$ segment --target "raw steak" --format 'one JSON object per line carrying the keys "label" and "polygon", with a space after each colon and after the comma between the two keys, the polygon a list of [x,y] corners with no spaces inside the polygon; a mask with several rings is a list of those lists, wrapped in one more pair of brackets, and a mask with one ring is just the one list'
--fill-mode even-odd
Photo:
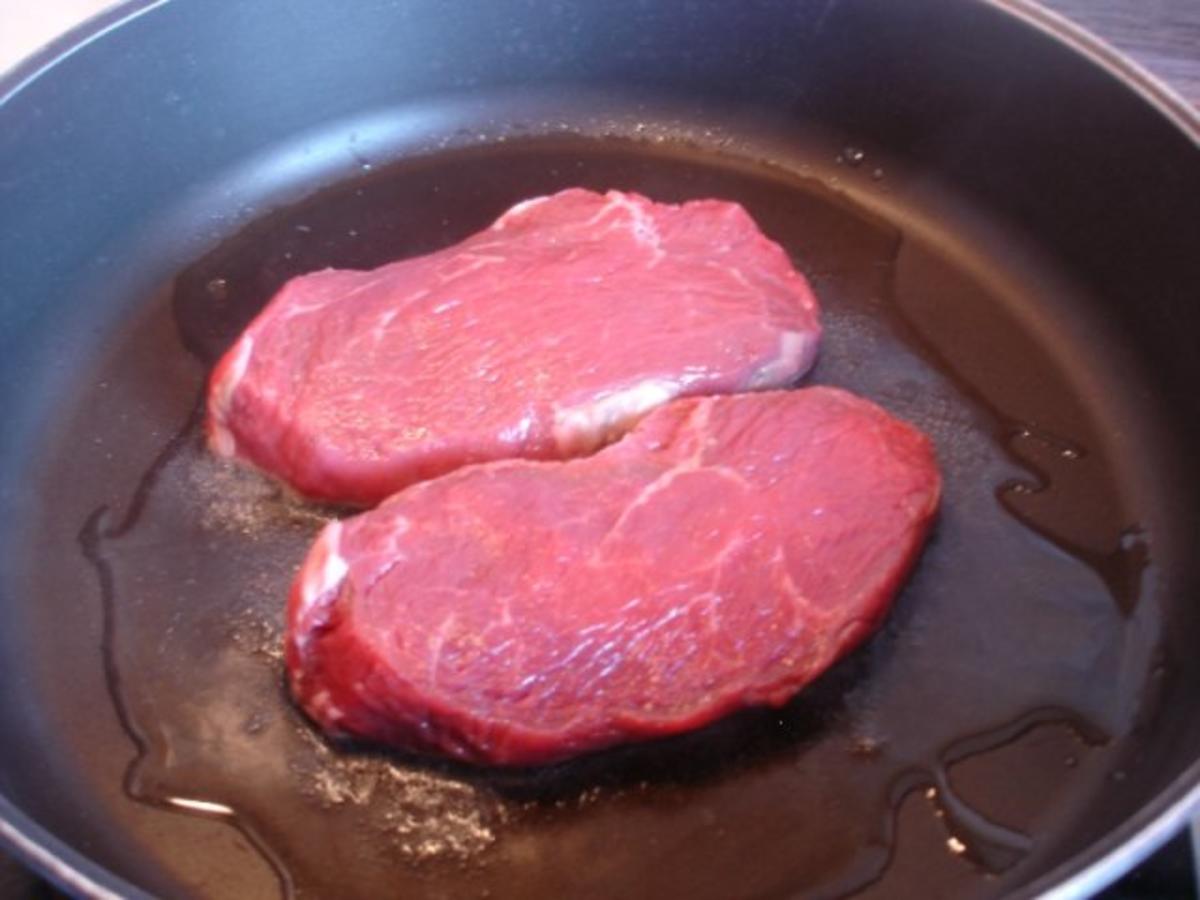
{"label": "raw steak", "polygon": [[329,731],[485,764],[538,765],[626,741],[668,735],[700,726],[743,706],[782,704],[868,635],[880,620],[920,549],[938,503],[940,481],[931,446],[925,436],[866,401],[833,388],[678,400],[651,413],[624,438],[590,457],[566,462],[509,461],[473,466],[407,489],[374,510],[326,527],[294,582],[289,602],[286,656],[293,693],[312,718]]}
{"label": "raw steak", "polygon": [[666,206],[632,194],[574,189],[517,204],[485,231],[449,249],[367,272],[325,270],[289,281],[229,351],[213,373],[208,400],[209,445],[221,456],[242,458],[316,500],[372,505],[405,486],[469,463],[516,457],[551,459],[586,453],[617,436],[648,410],[678,395],[722,393],[782,386],[801,376],[813,362],[819,337],[816,300],[780,247],[765,237],[738,204],[709,200]]}

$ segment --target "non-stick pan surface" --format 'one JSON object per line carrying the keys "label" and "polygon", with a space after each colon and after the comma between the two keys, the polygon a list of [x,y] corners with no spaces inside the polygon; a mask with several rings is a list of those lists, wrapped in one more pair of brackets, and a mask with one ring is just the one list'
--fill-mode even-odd
{"label": "non-stick pan surface", "polygon": [[[1196,222],[1200,200],[1194,124],[1159,108],[1024,21],[988,4],[952,2],[504,3],[151,4],[26,82],[11,80],[0,111],[0,385],[7,426],[0,441],[0,730],[0,811],[9,840],[77,889],[206,896],[586,897],[987,896],[1042,890],[1082,871],[1072,890],[1098,885],[1179,821],[1197,781],[1200,734],[1196,545],[1200,499],[1188,461],[1200,450]],[[325,743],[286,701],[279,653],[283,595],[311,535],[333,511],[293,503],[257,477],[216,463],[203,451],[197,409],[208,367],[285,278],[323,266],[364,267],[448,245],[481,227],[513,201],[572,185],[633,189],[665,201],[712,195],[740,201],[811,277],[824,305],[827,338],[813,381],[855,389],[922,427],[935,439],[948,487],[939,528],[882,633],[782,711],[745,713],[694,735],[532,772],[486,772]]]}

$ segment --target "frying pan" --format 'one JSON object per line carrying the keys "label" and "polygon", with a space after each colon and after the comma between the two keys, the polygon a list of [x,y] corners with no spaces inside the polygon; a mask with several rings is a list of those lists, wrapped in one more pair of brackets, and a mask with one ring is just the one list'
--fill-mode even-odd
{"label": "frying pan", "polygon": [[[1088,40],[1022,2],[795,0],[640,2],[411,0],[337,5],[301,0],[129,3],[74,32],[0,82],[0,498],[0,834],[13,851],[68,890],[87,896],[730,897],[1089,895],[1180,829],[1200,802],[1200,476],[1200,380],[1199,123],[1185,106]],[[460,240],[515,200],[572,184],[633,189],[666,201],[713,194],[741,201],[810,276],[825,306],[827,338],[814,379],[865,393],[932,434],[946,475],[946,500],[935,536],[882,632],[783,710],[744,712],[697,734],[536,771],[482,771],[323,742],[286,701],[278,653],[282,592],[313,531],[330,512],[291,503],[267,483],[210,461],[196,435],[206,368],[285,278],[326,265],[365,267]]]}

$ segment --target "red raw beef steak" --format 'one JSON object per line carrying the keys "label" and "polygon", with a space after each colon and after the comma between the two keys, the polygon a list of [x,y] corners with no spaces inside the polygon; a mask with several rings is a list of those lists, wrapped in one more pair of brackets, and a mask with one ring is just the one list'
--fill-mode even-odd
{"label": "red raw beef steak", "polygon": [[483,764],[545,764],[619,743],[681,733],[746,706],[782,704],[865,638],[880,621],[923,544],[938,504],[941,483],[930,441],[871,403],[836,389],[812,389],[677,400],[650,413],[624,438],[589,457],[562,462],[514,460],[472,466],[406,489],[376,509],[325,527],[297,577],[289,601],[286,657],[293,694],[311,717],[329,732]]}
{"label": "red raw beef steak", "polygon": [[220,361],[209,384],[208,423],[209,446],[221,456],[239,458],[281,479],[304,496],[330,502],[373,505],[402,488],[468,464],[509,458],[560,459],[586,453],[620,435],[647,411],[677,396],[736,392],[787,386],[811,367],[819,340],[817,301],[782,249],[763,235],[740,205],[711,199],[667,206],[633,194],[574,189],[517,204],[487,230],[445,250],[366,271],[324,270],[289,281]]}

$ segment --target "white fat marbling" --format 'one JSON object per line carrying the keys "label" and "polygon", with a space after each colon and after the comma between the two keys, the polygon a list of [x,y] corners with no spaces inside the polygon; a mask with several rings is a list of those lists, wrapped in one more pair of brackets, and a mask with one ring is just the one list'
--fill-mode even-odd
{"label": "white fat marbling", "polygon": [[[319,615],[335,600],[339,588],[349,572],[349,565],[340,552],[340,542],[343,526],[341,522],[333,522],[324,529],[311,553],[320,556],[305,563],[301,576],[299,605],[295,618],[301,622],[315,614]],[[297,631],[297,647],[302,652],[306,649],[311,633],[310,623],[304,623]]]}
{"label": "white fat marbling", "polygon": [[650,379],[614,392],[588,403],[556,411],[553,430],[557,446],[565,452],[580,451],[595,447],[604,442],[617,427],[623,426],[679,395],[682,387],[678,381],[667,379]]}
{"label": "white fat marbling", "polygon": [[504,229],[510,220],[522,215],[529,210],[549,200],[550,196],[539,196],[522,201],[514,205],[498,218],[492,226],[492,230],[500,231]]}
{"label": "white fat marbling", "polygon": [[782,386],[811,367],[817,351],[817,341],[812,334],[801,332],[785,331],[780,335],[778,356],[758,369],[750,379],[748,386],[752,390]]}
{"label": "white fat marbling", "polygon": [[216,455],[226,458],[233,458],[236,454],[237,446],[236,439],[228,427],[227,423],[233,396],[248,367],[254,344],[253,337],[247,334],[240,339],[235,348],[232,360],[223,377],[213,388],[212,423],[210,442],[211,448]]}

